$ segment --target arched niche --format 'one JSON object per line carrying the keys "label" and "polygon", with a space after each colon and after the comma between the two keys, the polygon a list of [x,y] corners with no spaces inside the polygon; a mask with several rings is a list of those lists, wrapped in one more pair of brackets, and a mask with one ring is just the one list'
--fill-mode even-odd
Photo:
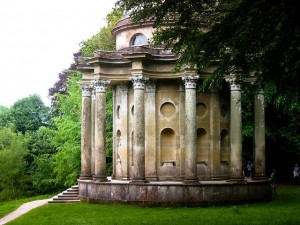
{"label": "arched niche", "polygon": [[198,128],[197,131],[197,162],[203,162],[207,163],[208,162],[209,150],[209,136],[207,132],[204,128]]}
{"label": "arched niche", "polygon": [[133,161],[134,157],[134,130],[133,132],[132,130],[131,135],[130,141],[131,140],[130,146],[131,152],[130,150],[131,154],[131,164],[133,167],[134,164],[133,163],[134,159]]}
{"label": "arched niche", "polygon": [[118,119],[120,119],[120,112],[121,108],[119,104],[116,109],[117,120]]}
{"label": "arched niche", "polygon": [[166,128],[162,130],[160,136],[160,147],[161,165],[167,164],[171,164],[174,166],[175,166],[176,158],[176,135],[174,130],[170,128]]}
{"label": "arched niche", "polygon": [[117,146],[117,150],[116,154],[117,156],[117,160],[120,160],[121,156],[121,131],[119,130],[117,130],[117,138],[116,142]]}

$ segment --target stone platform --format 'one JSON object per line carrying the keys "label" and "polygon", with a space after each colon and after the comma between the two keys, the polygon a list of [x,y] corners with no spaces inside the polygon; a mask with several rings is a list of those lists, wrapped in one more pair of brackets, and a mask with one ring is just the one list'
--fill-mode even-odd
{"label": "stone platform", "polygon": [[178,181],[153,181],[146,183],[136,183],[129,181],[115,180],[111,180],[107,182],[97,182],[90,180],[78,180],[80,201],[95,203],[108,203],[133,204],[147,206],[192,206],[215,205],[236,204],[271,200],[272,194],[269,180],[252,180],[248,179],[243,182],[213,181],[205,181],[190,183],[186,183]]}

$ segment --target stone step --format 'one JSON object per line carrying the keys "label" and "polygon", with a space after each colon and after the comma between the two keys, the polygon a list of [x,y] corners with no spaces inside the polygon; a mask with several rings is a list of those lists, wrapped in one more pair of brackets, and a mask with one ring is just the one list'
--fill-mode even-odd
{"label": "stone step", "polygon": [[56,196],[53,197],[52,200],[49,200],[48,203],[75,203],[80,202],[79,197],[78,185],[75,185],[70,188],[69,188]]}
{"label": "stone step", "polygon": [[79,200],[52,200],[48,201],[48,203],[78,203],[81,201]]}
{"label": "stone step", "polygon": [[78,196],[78,192],[76,193],[61,193],[56,196]]}
{"label": "stone step", "polygon": [[78,200],[79,199],[78,196],[70,197],[72,196],[56,196],[58,197],[54,197],[53,200]]}

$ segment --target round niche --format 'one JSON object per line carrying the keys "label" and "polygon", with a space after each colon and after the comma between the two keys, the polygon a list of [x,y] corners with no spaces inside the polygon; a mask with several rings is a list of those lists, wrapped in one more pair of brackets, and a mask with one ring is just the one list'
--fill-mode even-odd
{"label": "round niche", "polygon": [[165,102],[167,103],[162,104],[160,108],[160,111],[162,115],[166,117],[170,117],[174,115],[175,115],[176,109],[173,103],[169,102]]}
{"label": "round niche", "polygon": [[196,115],[200,117],[204,117],[205,116],[207,112],[207,108],[205,104],[201,102],[198,102],[196,106]]}
{"label": "round niche", "polygon": [[222,117],[224,118],[226,115],[228,111],[228,108],[226,104],[222,104],[221,107],[220,112]]}

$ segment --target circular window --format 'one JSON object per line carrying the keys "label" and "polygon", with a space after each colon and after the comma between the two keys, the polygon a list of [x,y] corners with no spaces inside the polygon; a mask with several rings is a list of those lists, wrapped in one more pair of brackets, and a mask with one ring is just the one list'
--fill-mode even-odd
{"label": "circular window", "polygon": [[162,115],[166,117],[170,117],[174,115],[176,111],[176,109],[174,105],[175,104],[169,103],[171,102],[167,102],[163,104],[162,105],[160,109]]}
{"label": "circular window", "polygon": [[132,45],[130,46],[138,46],[147,45],[148,43],[148,41],[145,35],[139,33],[139,34],[134,35],[131,40],[130,44]]}

